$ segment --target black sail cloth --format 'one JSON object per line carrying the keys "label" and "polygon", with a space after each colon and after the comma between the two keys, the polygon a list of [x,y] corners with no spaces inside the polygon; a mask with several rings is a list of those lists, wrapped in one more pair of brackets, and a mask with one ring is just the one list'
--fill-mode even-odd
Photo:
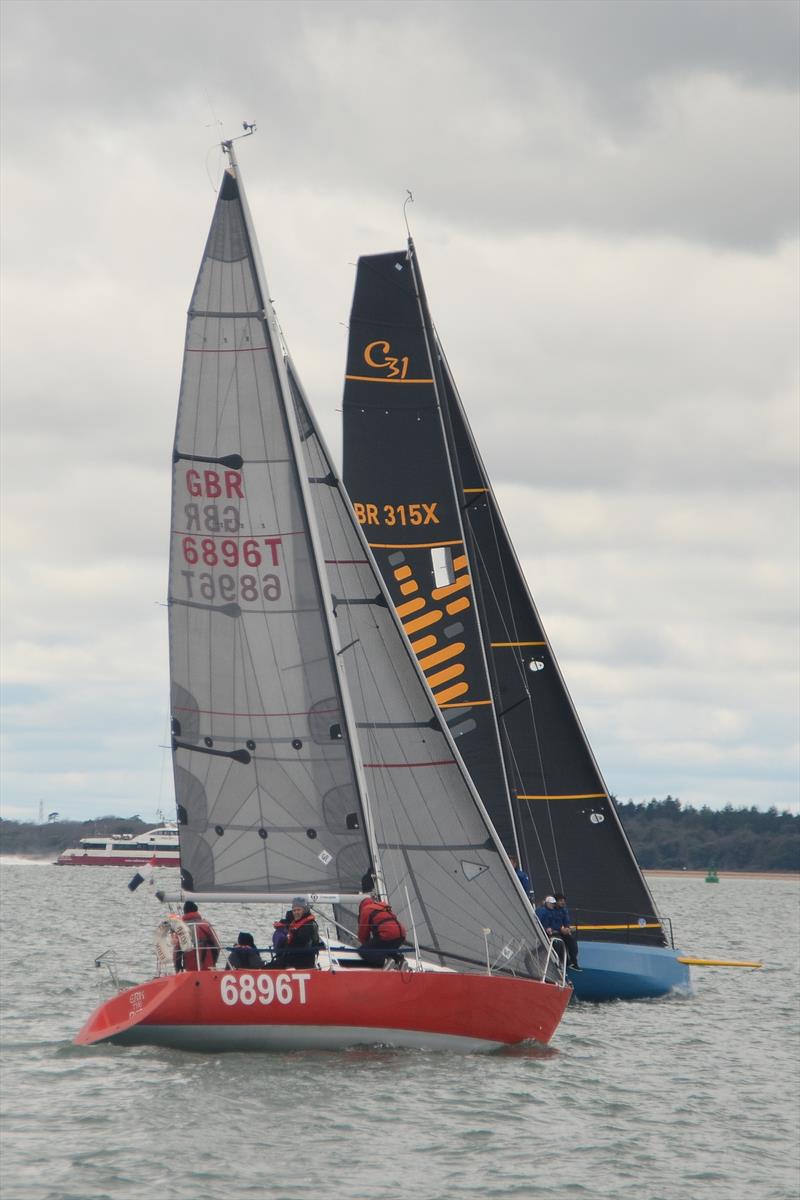
{"label": "black sail cloth", "polygon": [[[430,318],[412,245],[410,251],[360,258],[351,318],[344,402],[344,476],[357,513],[421,664],[501,839],[510,853],[518,853],[541,899],[547,892],[564,891],[585,938],[663,945],[666,939],[653,902],[577,716],[511,544]],[[454,600],[462,605],[457,613],[447,610]],[[442,558],[451,581],[441,578]]]}

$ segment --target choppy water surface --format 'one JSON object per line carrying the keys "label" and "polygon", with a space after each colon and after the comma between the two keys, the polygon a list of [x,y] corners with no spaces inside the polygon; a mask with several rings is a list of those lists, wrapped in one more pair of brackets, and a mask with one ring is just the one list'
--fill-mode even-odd
{"label": "choppy water surface", "polygon": [[[162,911],[147,890],[127,892],[128,871],[120,868],[72,869],[5,863],[2,869],[3,1136],[0,1175],[4,1200],[237,1200],[250,1197],[274,1200],[456,1200],[481,1197],[564,1197],[623,1200],[794,1200],[800,1193],[798,1088],[800,1084],[798,885],[791,881],[723,880],[717,887],[682,877],[650,881],[663,912],[673,918],[680,946],[695,955],[765,960],[763,971],[695,970],[695,995],[648,1002],[570,1007],[551,1047],[463,1057],[407,1051],[206,1056],[158,1049],[75,1048],[70,1041],[99,999],[95,954],[115,945],[127,980],[150,974],[153,930]],[[225,941],[240,928],[265,929],[264,910],[223,907],[212,912]]]}

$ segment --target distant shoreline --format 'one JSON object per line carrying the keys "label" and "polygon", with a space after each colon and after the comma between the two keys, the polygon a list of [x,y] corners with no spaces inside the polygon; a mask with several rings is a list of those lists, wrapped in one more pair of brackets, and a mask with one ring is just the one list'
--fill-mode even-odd
{"label": "distant shoreline", "polygon": [[[720,880],[725,879],[745,879],[780,880],[800,882],[800,872],[789,872],[783,871],[769,872],[735,871],[718,870],[717,874]],[[708,872],[704,870],[693,870],[649,868],[642,868],[643,874],[647,876],[660,877],[673,877],[677,876],[704,879]],[[4,862],[8,864],[27,862],[43,865],[56,865],[54,859],[40,855],[14,854],[6,854],[0,853],[0,863]]]}
{"label": "distant shoreline", "polygon": [[[800,881],[800,872],[790,872],[782,871],[770,872],[732,871],[720,870],[716,872],[720,880],[727,878],[740,879],[744,878],[759,879],[777,879],[793,881]],[[705,878],[708,872],[704,870],[658,869],[643,868],[643,873],[648,876],[669,877],[676,876],[700,878]]]}

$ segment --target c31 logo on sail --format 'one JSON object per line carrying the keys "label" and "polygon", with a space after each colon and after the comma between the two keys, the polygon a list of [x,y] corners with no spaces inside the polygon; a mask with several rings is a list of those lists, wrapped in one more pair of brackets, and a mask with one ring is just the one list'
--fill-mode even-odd
{"label": "c31 logo on sail", "polygon": [[385,371],[387,378],[405,379],[408,371],[409,361],[407,355],[399,358],[391,355],[391,343],[381,340],[371,342],[365,347],[363,355],[364,360],[368,366],[376,370]]}

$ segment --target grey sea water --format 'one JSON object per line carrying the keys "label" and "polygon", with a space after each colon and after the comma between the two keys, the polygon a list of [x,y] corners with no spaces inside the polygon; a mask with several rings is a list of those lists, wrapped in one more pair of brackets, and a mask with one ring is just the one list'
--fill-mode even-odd
{"label": "grey sea water", "polygon": [[[102,995],[93,960],[104,949],[116,947],[124,979],[134,981],[151,974],[153,931],[163,911],[146,888],[127,892],[128,871],[120,868],[70,869],[4,862],[1,875],[2,1129],[0,1184],[4,1200],[241,1200],[405,1200],[531,1197],[633,1200],[794,1200],[800,1193],[800,1032],[798,1028],[800,889],[795,881],[726,879],[714,887],[692,877],[650,880],[663,914],[673,917],[681,948],[698,955],[764,960],[762,971],[696,970],[694,995],[633,1004],[571,1005],[549,1049],[527,1048],[477,1056],[371,1050],[331,1053],[201,1055],[160,1049],[76,1048],[70,1041]],[[240,928],[266,931],[265,910],[223,907],[211,912],[225,941]]]}

